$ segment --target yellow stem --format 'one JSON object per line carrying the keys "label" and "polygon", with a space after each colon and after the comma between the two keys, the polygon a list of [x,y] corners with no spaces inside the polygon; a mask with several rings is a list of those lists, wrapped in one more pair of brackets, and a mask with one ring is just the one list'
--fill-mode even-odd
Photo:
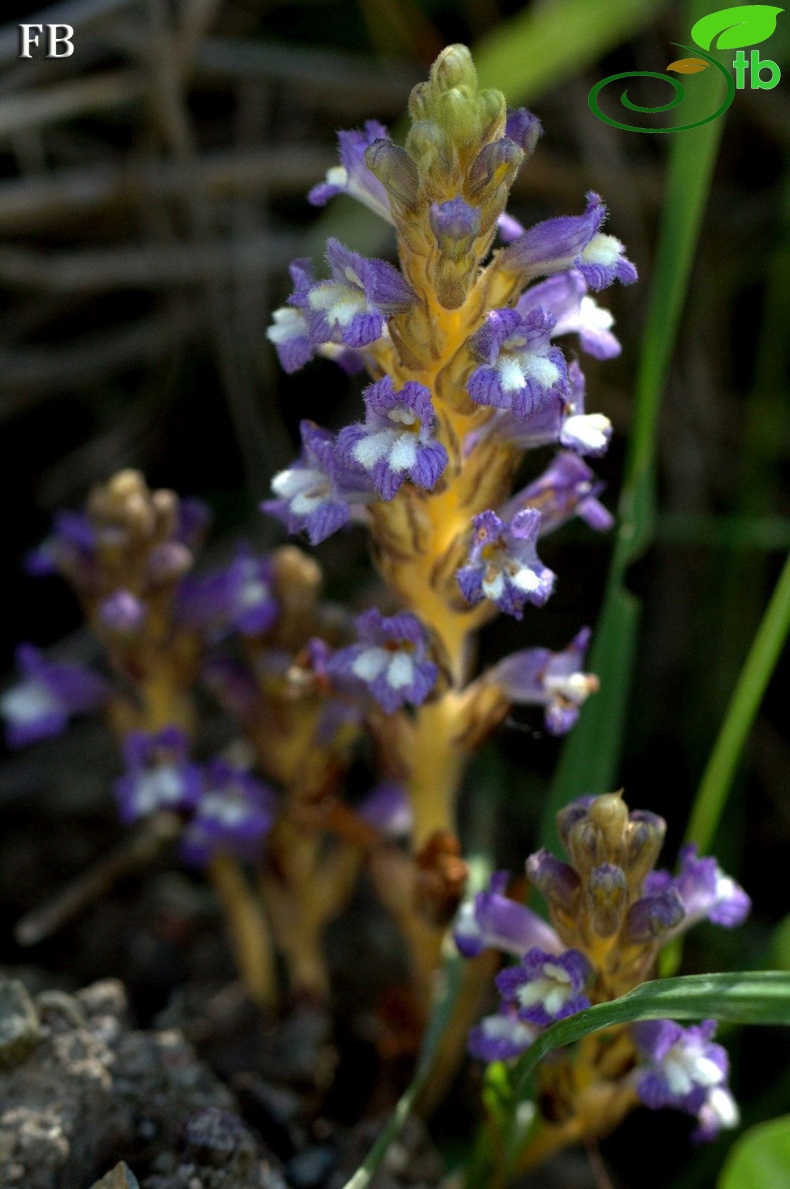
{"label": "yellow stem", "polygon": [[262,1007],[273,1008],[277,997],[275,968],[269,929],[258,901],[247,881],[239,864],[233,857],[219,854],[211,862],[208,869],[210,878],[221,904],[230,935],[236,961],[242,981],[251,999]]}
{"label": "yellow stem", "polygon": [[451,690],[434,702],[423,705],[417,712],[413,737],[413,750],[411,760],[410,795],[414,815],[413,846],[416,853],[438,829],[455,832],[454,812],[456,795],[467,759],[453,742],[457,731],[457,697]]}

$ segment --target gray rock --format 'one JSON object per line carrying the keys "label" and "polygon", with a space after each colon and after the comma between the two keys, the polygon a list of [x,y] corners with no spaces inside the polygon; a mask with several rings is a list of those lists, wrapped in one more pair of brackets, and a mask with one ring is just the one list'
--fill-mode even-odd
{"label": "gray rock", "polygon": [[24,1060],[39,1042],[41,1034],[39,1020],[33,1001],[22,983],[13,979],[0,981],[0,1068],[9,1068]]}
{"label": "gray rock", "polygon": [[[143,1032],[128,1029],[123,987],[110,979],[71,996],[61,991],[39,993],[34,1003],[16,994],[13,1003],[24,1005],[28,1036],[35,1021],[38,1045],[0,1075],[0,1186],[4,1189],[86,1189],[109,1165],[116,1164],[93,1189],[285,1189],[285,1184],[239,1116],[231,1093],[198,1058],[181,1033],[174,1029]],[[123,1156],[137,1171],[137,1179],[125,1163],[116,1163]],[[19,1019],[21,1008],[8,1015]]]}

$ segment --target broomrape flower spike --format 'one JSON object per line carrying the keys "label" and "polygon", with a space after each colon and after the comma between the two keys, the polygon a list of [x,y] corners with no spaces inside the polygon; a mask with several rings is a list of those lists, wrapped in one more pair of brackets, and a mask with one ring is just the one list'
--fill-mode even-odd
{"label": "broomrape flower spike", "polygon": [[[530,909],[506,898],[507,875],[499,872],[488,889],[462,908],[456,927],[456,944],[464,957],[473,957],[489,945],[521,960],[498,973],[495,983],[502,1000],[497,1014],[486,1017],[469,1035],[469,1052],[485,1061],[509,1060],[526,1051],[541,1028],[593,1004],[614,1000],[655,975],[659,947],[704,917],[729,927],[742,921],[749,909],[748,897],[712,858],[699,858],[692,846],[682,850],[679,875],[654,869],[667,827],[659,816],[645,811],[629,812],[619,793],[578,799],[558,813],[558,832],[571,861],[563,862],[544,849],[526,859],[526,877],[547,901],[551,925],[539,922],[550,943],[537,939]],[[697,1119],[696,1140],[712,1139],[721,1128],[736,1126],[739,1112],[727,1084],[728,1060],[725,1050],[713,1041],[714,1021],[685,1029],[671,1019],[639,1023],[588,1037],[571,1056],[564,1050],[539,1068],[537,1101],[545,1105],[550,1120],[566,1119],[570,1135],[578,1138],[575,1119],[589,1136],[605,1135],[638,1100],[652,1109],[674,1106]],[[531,1035],[518,1030],[518,1023],[531,1029]]]}

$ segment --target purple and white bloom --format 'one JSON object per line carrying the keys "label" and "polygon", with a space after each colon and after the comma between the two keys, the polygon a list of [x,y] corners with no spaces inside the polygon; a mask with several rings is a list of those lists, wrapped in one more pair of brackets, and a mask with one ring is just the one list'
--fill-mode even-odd
{"label": "purple and white bloom", "polygon": [[314,282],[306,286],[298,285],[289,303],[303,310],[308,319],[310,340],[314,347],[329,342],[340,343],[355,349],[365,347],[382,336],[386,316],[406,311],[418,298],[396,267],[384,261],[365,258],[345,247],[335,238],[327,240],[327,259],[332,275],[330,280]]}
{"label": "purple and white bloom", "polygon": [[138,731],[131,731],[124,739],[123,752],[126,768],[124,775],[115,781],[114,788],[121,820],[126,824],[161,810],[179,811],[192,809],[198,802],[202,786],[202,776],[200,768],[188,760],[188,740],[184,731],[172,724],[154,735]]}
{"label": "purple and white bloom", "polygon": [[500,264],[505,270],[524,274],[528,280],[578,268],[591,290],[601,290],[617,279],[626,284],[634,282],[637,278],[636,268],[624,255],[624,245],[615,237],[599,231],[606,216],[606,209],[599,195],[592,192],[587,195],[587,208],[582,216],[553,218],[537,224],[512,241],[502,254]]}
{"label": "purple and white bloom", "polygon": [[180,593],[180,614],[185,624],[200,631],[214,629],[220,633],[232,629],[245,636],[255,636],[267,632],[275,623],[279,614],[279,607],[273,592],[274,575],[270,560],[266,557],[255,558],[248,548],[242,546],[231,563],[215,573],[188,581],[184,584]]}
{"label": "purple and white bloom", "polygon": [[471,1055],[486,1062],[509,1060],[522,1054],[530,1047],[538,1033],[537,1027],[524,1023],[512,1008],[505,1008],[500,1012],[484,1017],[479,1024],[470,1030],[468,1040],[468,1049]]}
{"label": "purple and white bloom", "polygon": [[392,500],[407,477],[416,485],[429,490],[435,487],[448,461],[447,450],[434,437],[438,421],[433,409],[430,390],[417,382],[409,381],[397,392],[389,375],[367,387],[363,395],[366,408],[366,421],[343,428],[337,437],[337,455],[342,461],[367,473],[373,485],[384,500]]}
{"label": "purple and white bloom", "polygon": [[353,515],[353,506],[369,503],[376,496],[366,475],[345,466],[337,456],[335,435],[310,421],[302,420],[300,427],[303,448],[301,455],[291,466],[274,477],[271,487],[277,499],[262,502],[261,508],[283,521],[290,533],[306,532],[312,545],[316,545],[350,522]]}
{"label": "purple and white bloom", "polygon": [[594,473],[577,454],[567,451],[559,452],[544,473],[514,496],[505,506],[502,512],[503,517],[514,516],[517,511],[530,508],[540,511],[539,536],[544,536],[560,527],[575,516],[580,516],[594,531],[607,531],[613,526],[614,518],[597,498],[605,485],[596,479]]}
{"label": "purple and white bloom", "polygon": [[369,791],[356,808],[358,816],[386,838],[394,840],[409,837],[413,824],[413,810],[409,799],[403,786],[393,781],[383,781]]}
{"label": "purple and white bloom", "polygon": [[231,853],[252,859],[259,855],[262,841],[272,826],[274,798],[272,791],[244,770],[217,758],[209,763],[205,772],[204,786],[192,816],[181,837],[181,853],[188,863],[203,867],[217,852]]}
{"label": "purple and white bloom", "polygon": [[305,366],[312,358],[315,352],[309,334],[309,321],[303,310],[285,306],[272,311],[273,322],[266,331],[266,337],[274,346],[283,370],[290,375]]}
{"label": "purple and white bloom", "polygon": [[333,197],[340,194],[348,194],[362,203],[389,222],[393,222],[388,193],[383,185],[367,166],[364,152],[376,140],[389,139],[388,129],[378,121],[370,120],[365,123],[364,130],[338,131],[338,142],[341,165],[330,168],[324,182],[313,187],[308,194],[308,201],[315,206],[323,206]]}
{"label": "purple and white bloom", "polygon": [[536,307],[543,307],[555,316],[556,323],[552,332],[552,339],[568,333],[578,333],[581,348],[595,358],[604,359],[615,357],[621,353],[621,344],[610,331],[615,319],[610,311],[599,306],[587,291],[589,287],[582,273],[576,269],[566,272],[558,273],[531,287],[522,296],[515,307],[523,316]]}
{"label": "purple and white bloom", "polygon": [[497,411],[482,428],[468,435],[464,444],[464,451],[467,456],[480,441],[494,436],[512,443],[526,450],[557,443],[581,455],[601,456],[606,452],[612,435],[611,420],[602,414],[588,414],[584,413],[585,377],[575,360],[568,365],[568,392],[554,391],[546,404],[524,418],[519,418],[509,411]]}
{"label": "purple and white bloom", "polygon": [[130,591],[125,589],[119,589],[101,603],[99,609],[99,616],[102,626],[113,632],[124,634],[132,633],[138,630],[143,624],[147,615],[146,604]]}
{"label": "purple and white bloom", "polygon": [[568,378],[563,353],[549,343],[556,320],[548,310],[537,308],[523,316],[513,308],[491,311],[483,325],[470,340],[470,349],[483,363],[472,372],[467,383],[468,394],[478,404],[512,411],[515,416],[524,418],[547,403],[556,389],[564,390]]}
{"label": "purple and white bloom", "polygon": [[562,942],[554,929],[535,913],[522,904],[507,897],[506,891],[510,876],[507,871],[492,873],[488,887],[463,904],[457,916],[453,934],[457,948],[464,957],[473,958],[487,948],[494,948],[521,958],[528,950],[538,947],[545,952],[559,954],[563,949]]}
{"label": "purple and white bloom", "polygon": [[109,696],[110,688],[107,682],[97,674],[75,665],[60,664],[48,660],[41,651],[31,644],[21,644],[16,648],[15,661],[23,679],[9,688],[0,698],[0,715],[4,719],[8,745],[15,748],[61,733],[74,715],[90,712],[102,706]]}
{"label": "purple and white bloom", "polygon": [[698,857],[696,844],[689,844],[679,851],[680,869],[676,877],[664,870],[651,871],[645,879],[644,890],[646,895],[654,895],[674,891],[679,897],[685,909],[682,931],[704,919],[729,928],[741,925],[751,909],[750,897],[737,882],[723,872],[714,857]]}
{"label": "purple and white bloom", "polygon": [[540,529],[540,513],[533,509],[524,509],[507,522],[491,511],[486,511],[473,518],[474,534],[467,564],[456,571],[458,584],[465,599],[473,606],[487,598],[496,604],[499,609],[520,619],[526,602],[539,606],[544,605],[552,592],[556,575],[540,562],[535,548]]}
{"label": "purple and white bloom", "polygon": [[642,1102],[651,1109],[674,1107],[697,1116],[700,1126],[695,1138],[712,1139],[721,1127],[734,1127],[738,1121],[738,1110],[727,1085],[729,1059],[725,1049],[712,1041],[716,1026],[715,1020],[707,1020],[686,1030],[672,1020],[641,1021],[632,1026],[632,1035],[646,1063],[637,1081],[637,1091]]}
{"label": "purple and white bloom", "polygon": [[498,663],[488,674],[487,681],[501,686],[506,697],[514,704],[545,706],[545,727],[552,735],[566,734],[578,720],[580,708],[589,696],[600,688],[598,679],[594,674],[584,673],[583,666],[592,631],[586,626],[575,636],[564,650],[556,653],[544,648],[528,649],[511,654]]}
{"label": "purple and white bloom", "polygon": [[502,970],[496,977],[496,986],[506,1003],[513,1006],[520,1020],[540,1026],[547,1026],[590,1006],[590,1002],[583,990],[592,973],[586,957],[578,950],[570,949],[558,954],[545,952],[538,948],[532,948],[524,955],[519,965]]}
{"label": "purple and white bloom", "polygon": [[417,618],[408,612],[385,618],[376,608],[370,608],[356,619],[358,642],[335,653],[328,662],[327,668],[331,676],[342,682],[350,679],[357,689],[365,689],[386,713],[392,714],[406,704],[418,705],[423,703],[435,686],[438,676],[438,666],[427,657],[428,642],[425,630]]}

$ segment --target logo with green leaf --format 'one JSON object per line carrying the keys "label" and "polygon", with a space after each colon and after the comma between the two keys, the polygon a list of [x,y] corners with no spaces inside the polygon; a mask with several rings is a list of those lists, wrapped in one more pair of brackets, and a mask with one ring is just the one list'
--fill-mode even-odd
{"label": "logo with green leaf", "polygon": [[[681,82],[670,74],[650,71],[621,72],[604,78],[590,90],[588,101],[590,108],[599,119],[621,130],[648,133],[664,133],[688,130],[710,122],[723,114],[733,102],[736,91],[749,85],[750,89],[768,90],[776,86],[781,76],[780,67],[774,62],[760,57],[758,50],[752,48],[748,59],[743,50],[765,43],[775,31],[778,17],[785,9],[771,5],[751,4],[736,6],[710,13],[696,22],[691,31],[691,37],[701,52],[701,56],[690,46],[678,45],[682,49],[691,51],[693,56],[678,58],[667,65],[666,70],[681,75],[696,75],[712,66],[720,75],[725,87],[725,93],[716,110],[694,121],[662,127],[650,127],[624,122],[604,113],[599,106],[599,96],[605,87],[620,80],[657,79],[670,85],[674,96],[665,104],[650,106],[637,105],[629,98],[627,88],[622,91],[619,100],[623,108],[643,115],[654,115],[668,112],[678,107],[687,95]],[[708,51],[737,50],[732,66],[735,79],[722,63]]]}

